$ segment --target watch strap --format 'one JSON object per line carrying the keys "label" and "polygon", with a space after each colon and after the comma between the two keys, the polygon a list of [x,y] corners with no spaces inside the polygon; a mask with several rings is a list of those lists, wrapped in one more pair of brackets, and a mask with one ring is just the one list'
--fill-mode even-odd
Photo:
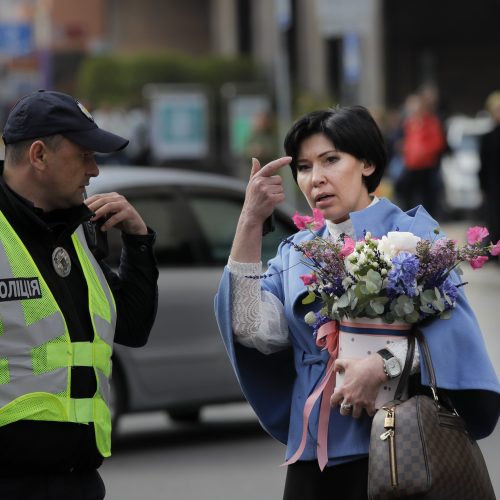
{"label": "watch strap", "polygon": [[388,370],[387,365],[388,360],[393,359],[397,360],[397,361],[399,365],[399,362],[392,352],[387,349],[382,349],[376,352],[382,357],[383,361],[383,369],[387,379],[392,379],[396,376],[395,375],[391,375]]}
{"label": "watch strap", "polygon": [[376,352],[385,360],[388,360],[394,357],[395,357],[393,353],[387,349],[384,348]]}

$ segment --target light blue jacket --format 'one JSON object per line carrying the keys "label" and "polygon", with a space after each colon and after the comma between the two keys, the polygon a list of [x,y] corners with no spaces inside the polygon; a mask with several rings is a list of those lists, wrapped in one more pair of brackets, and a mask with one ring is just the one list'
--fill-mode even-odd
{"label": "light blue jacket", "polygon": [[[289,244],[281,244],[275,257],[270,261],[267,273],[273,275],[262,280],[262,289],[271,292],[283,303],[292,345],[291,349],[268,355],[234,342],[231,324],[230,273],[225,269],[215,301],[215,312],[226,349],[244,394],[256,413],[262,425],[273,437],[287,445],[287,460],[298,447],[301,440],[304,402],[324,375],[329,353],[317,347],[310,327],[303,320],[305,312],[319,305],[305,306],[300,303],[306,290],[299,276],[311,272],[302,262],[303,256]],[[500,413],[500,385],[487,353],[476,318],[467,301],[461,286],[456,306],[449,320],[435,320],[422,329],[430,349],[439,387],[453,390],[450,394],[457,409],[466,420],[469,430],[477,439],[488,436],[494,429]],[[408,231],[427,239],[433,237],[433,231],[438,225],[421,206],[405,213],[385,198],[377,203],[350,215],[357,239],[362,238],[364,229],[378,238],[393,230]],[[368,453],[371,418],[365,414],[359,419],[340,416],[338,409],[332,409],[329,422],[328,452],[330,466]],[[308,441],[301,460],[312,460],[316,458],[316,441],[319,411],[319,401],[310,416]],[[312,238],[310,231],[300,231],[292,238],[295,243]],[[427,384],[426,370],[422,369],[422,383]]]}

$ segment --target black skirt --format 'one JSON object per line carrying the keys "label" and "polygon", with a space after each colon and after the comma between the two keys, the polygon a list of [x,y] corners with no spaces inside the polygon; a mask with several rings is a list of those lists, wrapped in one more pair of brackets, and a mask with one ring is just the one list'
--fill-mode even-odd
{"label": "black skirt", "polygon": [[358,500],[367,500],[368,468],[368,458],[330,467],[326,467],[323,471],[319,470],[318,461],[300,461],[288,466],[283,500]]}

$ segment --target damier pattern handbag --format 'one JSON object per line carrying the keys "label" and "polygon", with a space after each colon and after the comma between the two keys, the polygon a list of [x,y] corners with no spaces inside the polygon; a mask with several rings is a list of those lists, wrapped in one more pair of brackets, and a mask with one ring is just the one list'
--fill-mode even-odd
{"label": "damier pattern handbag", "polygon": [[[495,496],[484,459],[478,445],[468,433],[464,422],[448,401],[443,400],[449,407],[443,404],[437,394],[435,374],[429,350],[424,337],[420,331],[416,330],[408,337],[408,351],[403,371],[393,400],[378,410],[372,422],[369,459],[368,496],[370,500],[402,499],[406,498],[432,500],[495,500]],[[400,400],[403,389],[407,384],[415,346],[415,336],[418,340],[421,354],[424,358],[433,398],[425,395],[417,395],[405,401]]]}

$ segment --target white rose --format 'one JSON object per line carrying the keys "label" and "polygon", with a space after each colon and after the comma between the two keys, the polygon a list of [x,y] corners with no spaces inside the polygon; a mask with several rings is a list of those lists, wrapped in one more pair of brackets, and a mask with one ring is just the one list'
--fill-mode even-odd
{"label": "white rose", "polygon": [[410,232],[404,232],[397,231],[393,232],[389,232],[387,236],[383,236],[378,242],[378,250],[387,257],[391,258],[403,251],[409,252],[413,254],[416,252],[416,244],[422,239]]}

